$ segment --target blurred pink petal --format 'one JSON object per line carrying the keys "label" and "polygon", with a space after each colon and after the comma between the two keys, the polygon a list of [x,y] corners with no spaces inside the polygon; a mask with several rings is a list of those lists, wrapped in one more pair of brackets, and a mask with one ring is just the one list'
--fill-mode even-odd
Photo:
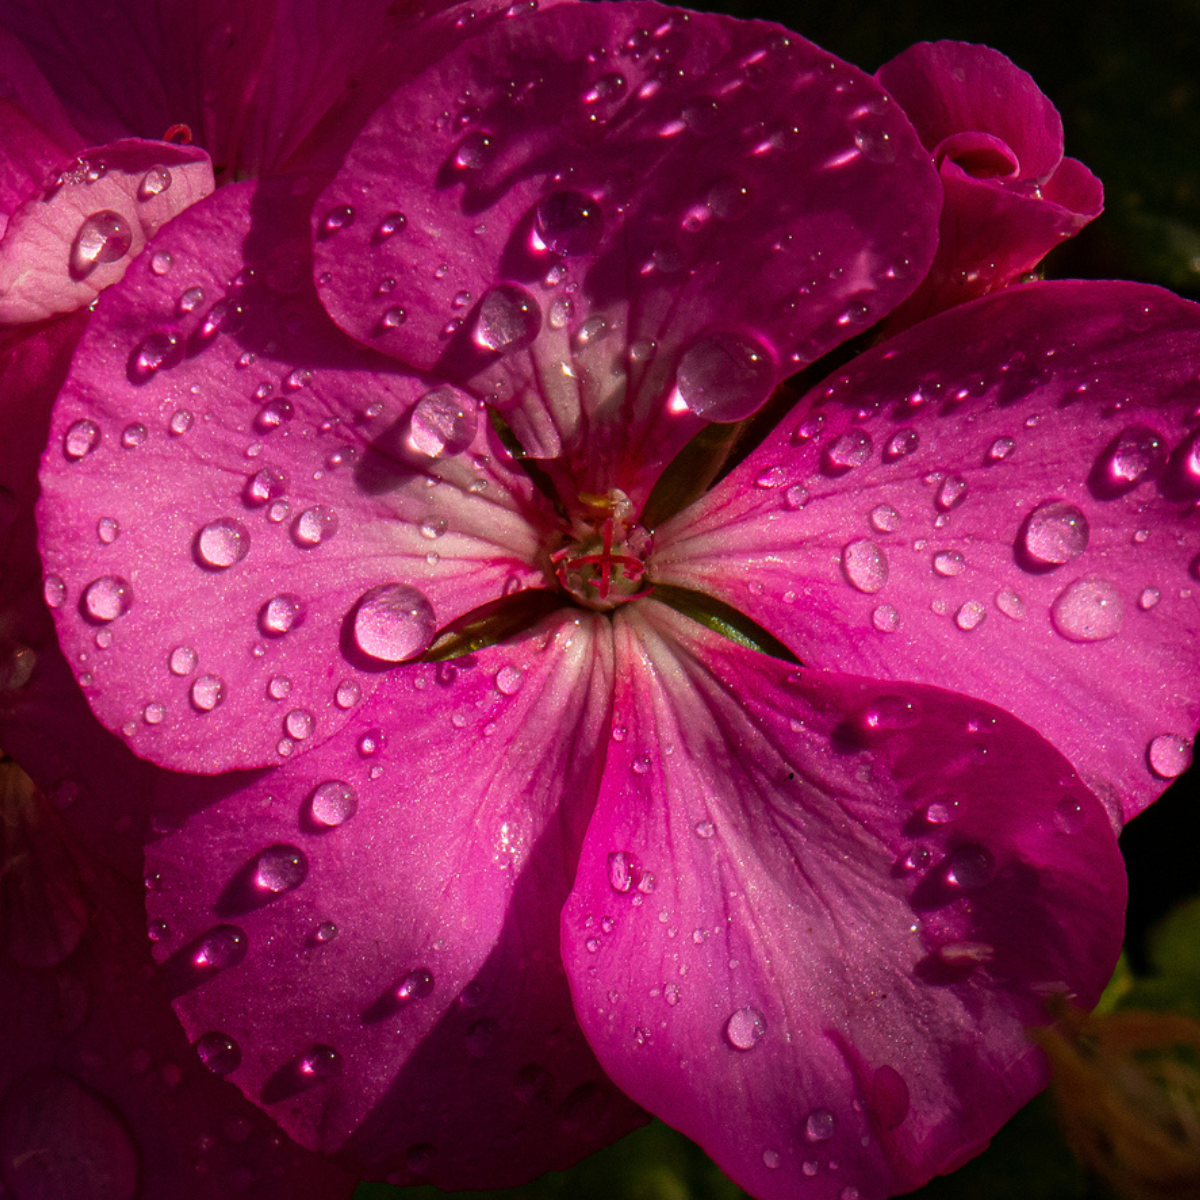
{"label": "blurred pink petal", "polygon": [[926,322],[864,356],[816,391],[727,480],[657,533],[653,578],[716,595],[761,623],[811,667],[945,686],[1003,707],[1050,738],[1121,820],[1143,809],[1187,764],[1200,714],[1196,685],[1200,639],[1200,561],[1194,531],[1200,484],[1195,380],[1200,369],[1200,325],[1196,306],[1144,285],[1067,282],[1018,288]]}
{"label": "blurred pink petal", "polygon": [[663,466],[705,420],[739,420],[763,404],[777,381],[878,319],[908,293],[927,268],[939,189],[927,158],[902,115],[867,77],[777,26],[633,4],[563,5],[492,25],[399,89],[369,122],[314,211],[318,287],[329,312],[351,334],[410,365],[486,392],[528,451],[568,488],[587,493],[621,489],[640,505]]}
{"label": "blurred pink petal", "polygon": [[1026,1026],[1045,1022],[1045,997],[1066,991],[1094,1004],[1118,956],[1124,900],[1124,868],[1105,812],[1056,751],[1013,718],[989,705],[926,687],[887,684],[792,667],[744,649],[652,602],[622,612],[615,625],[617,692],[604,778],[563,920],[563,951],[581,1021],[605,1068],[629,1095],[699,1142],[729,1174],[761,1200],[838,1195],[874,1200],[913,1188],[975,1150],[1047,1080],[1044,1061],[1023,1035]]}
{"label": "blurred pink petal", "polygon": [[400,1183],[430,1180],[445,1188],[503,1186],[567,1165],[640,1122],[640,1113],[605,1079],[576,1024],[558,951],[558,923],[596,790],[611,701],[612,665],[609,625],[600,618],[564,612],[535,631],[463,659],[400,668],[358,709],[351,723],[311,752],[189,815],[148,850],[150,918],[161,932],[154,949],[191,1037],[217,1030],[241,1049],[229,1076],[303,1144],[338,1154],[339,1160]]}

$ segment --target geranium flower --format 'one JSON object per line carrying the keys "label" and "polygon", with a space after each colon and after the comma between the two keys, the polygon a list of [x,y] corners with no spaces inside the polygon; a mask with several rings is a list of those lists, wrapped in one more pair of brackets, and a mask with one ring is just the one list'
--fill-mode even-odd
{"label": "geranium flower", "polygon": [[455,1187],[514,1183],[612,1140],[650,1109],[696,1139],[755,1196],[864,1199],[910,1188],[974,1152],[1045,1080],[1045,1062],[1023,1035],[1061,991],[1094,1003],[1118,953],[1124,882],[1113,827],[1186,765],[1196,712],[1194,552],[1200,327],[1194,306],[1134,285],[1036,285],[1008,290],[914,327],[806,396],[743,462],[689,506],[712,476],[685,455],[714,427],[753,416],[784,377],[889,314],[929,271],[942,187],[914,129],[877,84],[778,28],[633,4],[562,5],[493,22],[394,93],[353,142],[337,175],[225,187],[169,224],[96,310],[56,407],[42,477],[46,592],[65,652],[96,714],[145,758],[179,771],[271,770],[164,786],[147,863],[154,954],[195,1050],[297,1138],[364,1173]]}

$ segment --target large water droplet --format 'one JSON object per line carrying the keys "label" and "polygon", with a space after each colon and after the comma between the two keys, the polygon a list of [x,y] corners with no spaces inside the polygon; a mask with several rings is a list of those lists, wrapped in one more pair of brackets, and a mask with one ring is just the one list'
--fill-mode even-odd
{"label": "large water droplet", "polygon": [[1034,563],[1045,568],[1064,564],[1079,556],[1087,548],[1089,537],[1089,525],[1086,517],[1078,507],[1060,500],[1049,500],[1036,506],[1026,519],[1022,528],[1020,546]]}
{"label": "large water droplet", "polygon": [[474,339],[479,348],[501,354],[512,352],[531,344],[539,333],[542,323],[542,314],[535,298],[525,289],[517,285],[505,283],[494,286],[487,291],[481,301],[474,330]]}
{"label": "large water droplet", "polygon": [[747,1051],[753,1049],[766,1033],[766,1023],[763,1014],[751,1006],[746,1006],[734,1012],[726,1022],[725,1033],[730,1044],[738,1050]]}
{"label": "large water droplet", "polygon": [[454,157],[454,166],[460,171],[465,172],[481,170],[490,163],[496,153],[497,143],[491,132],[476,130],[467,134],[457,146]]}
{"label": "large water droplet", "polygon": [[774,357],[762,341],[747,334],[719,332],[701,337],[690,345],[680,359],[676,375],[676,384],[680,396],[691,412],[706,420],[724,422],[741,420],[756,411],[768,398],[777,378]]}
{"label": "large water droplet", "polygon": [[966,890],[975,890],[986,886],[995,876],[997,867],[993,855],[983,846],[976,844],[966,844],[959,847],[951,854],[947,871],[947,877],[950,882]]}
{"label": "large water droplet", "polygon": [[195,543],[195,554],[199,564],[213,570],[225,570],[244,559],[250,548],[250,534],[242,523],[232,518],[224,517],[208,523],[197,532]]}
{"label": "large water droplet", "polygon": [[147,335],[136,347],[130,363],[130,371],[134,379],[144,383],[160,370],[174,365],[181,355],[182,339],[180,334],[173,330],[159,330]]}
{"label": "large water droplet", "polygon": [[97,424],[89,419],[86,418],[74,421],[68,428],[64,436],[63,446],[65,456],[72,461],[78,461],[94,451],[101,441],[101,432]]}
{"label": "large water droplet", "polygon": [[215,1074],[223,1076],[228,1075],[240,1065],[242,1058],[242,1052],[237,1042],[227,1034],[217,1031],[209,1031],[198,1038],[193,1046],[204,1065]]}
{"label": "large water droplet", "polygon": [[417,452],[431,458],[462,453],[471,443],[476,433],[478,421],[478,406],[472,398],[449,386],[443,386],[426,393],[415,405],[409,418],[408,441]]}
{"label": "large water droplet", "polygon": [[291,527],[291,536],[294,543],[298,546],[305,549],[316,547],[333,536],[338,529],[338,520],[336,512],[324,506],[318,505],[305,510],[297,516]]}
{"label": "large water droplet", "polygon": [[889,570],[887,559],[882,549],[869,539],[859,539],[846,545],[843,549],[841,557],[841,569],[846,580],[858,591],[868,594],[873,594],[881,590],[888,580]]}
{"label": "large water droplet", "polygon": [[1168,449],[1165,438],[1156,430],[1143,424],[1134,424],[1124,429],[1104,451],[1098,464],[1102,492],[1122,494],[1161,470],[1167,461]]}
{"label": "large water droplet", "polygon": [[566,256],[575,256],[588,253],[596,247],[603,231],[603,214],[599,202],[587,194],[577,191],[568,190],[550,193],[539,201],[535,213],[535,230],[544,245],[554,253]]}
{"label": "large water droplet", "polygon": [[99,265],[115,262],[127,254],[132,244],[132,231],[127,221],[119,214],[110,210],[100,210],[89,215],[81,224],[72,243],[69,255],[69,268],[72,278],[79,280],[86,278]]}
{"label": "large water droplet", "polygon": [[240,927],[229,924],[221,924],[211,928],[202,936],[193,956],[193,964],[200,969],[222,970],[238,964],[245,958],[248,947],[247,935]]}
{"label": "large water droplet", "polygon": [[1113,584],[1102,578],[1086,578],[1074,582],[1058,595],[1051,606],[1051,617],[1056,630],[1069,640],[1083,642],[1101,641],[1115,636],[1122,627],[1124,611],[1122,599]]}
{"label": "large water droplet", "polygon": [[1191,742],[1181,736],[1174,734],[1160,734],[1151,741],[1147,750],[1147,759],[1152,771],[1162,779],[1175,779],[1190,767],[1193,756],[1193,750]]}
{"label": "large water droplet", "polygon": [[93,580],[84,591],[83,604],[87,616],[94,622],[109,622],[125,614],[133,603],[133,594],[129,582],[122,577],[114,575],[106,575]]}
{"label": "large water droplet", "polygon": [[337,827],[350,819],[357,812],[358,802],[357,793],[350,784],[340,780],[326,780],[317,786],[310,796],[308,803],[312,819],[321,826],[329,828]]}
{"label": "large water droplet", "polygon": [[848,430],[827,444],[822,455],[822,468],[827,474],[840,475],[866,463],[870,457],[873,447],[872,439],[866,431],[860,428],[855,427]]}
{"label": "large water droplet", "polygon": [[206,674],[196,678],[193,682],[189,694],[191,703],[195,709],[201,712],[208,712],[213,710],[225,700],[225,685],[222,677],[212,674]]}
{"label": "large water droplet", "polygon": [[308,861],[303,851],[293,845],[280,843],[266,848],[256,857],[253,876],[255,886],[265,893],[280,894],[294,889],[304,882],[308,874]]}
{"label": "large water droplet", "polygon": [[402,662],[414,657],[427,648],[436,630],[436,618],[432,607],[421,591],[401,583],[388,583],[370,589],[361,596],[356,607],[353,622],[354,639],[359,649],[370,657],[387,662]]}

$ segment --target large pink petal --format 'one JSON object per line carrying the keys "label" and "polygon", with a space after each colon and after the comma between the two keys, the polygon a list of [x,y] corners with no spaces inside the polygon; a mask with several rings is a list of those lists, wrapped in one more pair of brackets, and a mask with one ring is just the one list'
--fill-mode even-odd
{"label": "large pink petal", "polygon": [[603,494],[618,488],[640,501],[676,448],[706,420],[735,420],[757,409],[778,379],[884,315],[910,291],[930,260],[939,189],[928,158],[903,117],[867,77],[779,27],[639,3],[561,5],[494,24],[396,92],[365,128],[314,212],[319,291],[332,316],[352,334],[409,364],[484,388],[533,456],[556,459],[575,490]]}
{"label": "large pink petal", "polygon": [[986,47],[956,42],[918,43],[882,67],[876,77],[906,112],[938,164],[945,192],[936,259],[921,287],[889,320],[889,327],[896,330],[941,310],[995,290],[1034,268],[1048,251],[1098,215],[1102,207],[1101,183],[1078,161],[1063,158],[1063,134],[1060,116],[1030,76],[997,51]]}
{"label": "large pink petal", "polygon": [[0,1181],[6,1194],[25,1200],[134,1200],[221,1200],[245,1192],[267,1200],[337,1200],[353,1193],[354,1178],[316,1155],[300,1150],[231,1086],[206,1069],[183,1035],[152,964],[145,935],[141,885],[121,880],[80,855],[56,814],[10,764],[0,767],[0,881],[5,919],[0,934],[0,1027],[4,1028],[0,1072]]}
{"label": "large pink petal", "polygon": [[212,191],[214,185],[211,161],[202,149],[129,139],[86,150],[69,162],[60,160],[12,212],[0,243],[0,324],[36,321],[92,304],[101,291],[120,280],[150,237],[171,218]]}
{"label": "large pink petal", "polygon": [[[62,153],[77,153],[86,144],[67,116],[59,99],[20,41],[0,25],[0,100],[7,102],[35,123],[42,134]],[[12,142],[5,140],[3,153],[6,157],[12,154]]]}
{"label": "large pink petal", "polygon": [[[396,371],[392,363],[355,345],[333,326],[314,299],[309,274],[306,208],[285,183],[271,189],[247,184],[225,188],[166,229],[95,314],[55,412],[43,477],[43,554],[63,645],[98,715],[140,753],[165,765],[204,772],[273,763],[333,732],[391,662],[421,652],[438,629],[462,614],[511,591],[544,584],[535,521],[547,529],[553,515],[492,434],[476,399]],[[359,632],[366,594],[374,638]]]}
{"label": "large pink petal", "polygon": [[456,1187],[498,1186],[566,1165],[635,1125],[640,1115],[604,1078],[575,1023],[558,949],[558,920],[595,795],[611,707],[612,663],[609,627],[602,617],[565,614],[512,642],[446,663],[411,665],[389,676],[347,727],[309,754],[255,782],[224,785],[226,797],[180,819],[180,828],[148,847],[154,943],[190,1036],[230,1037],[241,1051],[229,1076],[303,1144],[331,1152],[370,1175]]}
{"label": "large pink petal", "polygon": [[807,665],[942,686],[986,699],[1033,726],[1062,750],[1118,818],[1138,812],[1187,766],[1200,714],[1200,508],[1200,309],[1166,293],[1135,284],[1057,283],[1018,288],[932,319],[874,350],[809,397],[754,454],[706,498],[657,533],[651,578],[709,592],[736,606],[781,638]]}
{"label": "large pink petal", "polygon": [[1010,716],[988,705],[926,687],[888,684],[795,668],[735,645],[649,601],[617,618],[617,702],[605,776],[563,922],[563,950],[581,1023],[607,1071],[632,1097],[699,1142],[734,1179],[761,1200],[876,1200],[911,1188],[969,1156],[1046,1081],[1045,1063],[1024,1035],[1027,1025],[1043,1022],[1046,995],[1069,991],[1094,1004],[1120,951],[1124,894],[1122,862],[1105,812],[1055,750]]}

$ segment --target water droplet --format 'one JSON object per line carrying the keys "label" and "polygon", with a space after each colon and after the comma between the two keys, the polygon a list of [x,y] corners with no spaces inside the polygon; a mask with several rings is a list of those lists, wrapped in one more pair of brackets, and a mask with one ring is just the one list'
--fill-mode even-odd
{"label": "water droplet", "polygon": [[426,393],[413,408],[408,425],[408,442],[417,452],[431,458],[447,455],[456,455],[466,450],[474,439],[478,422],[478,406],[472,398],[445,385]]}
{"label": "water droplet", "polygon": [[1191,742],[1181,736],[1174,734],[1160,734],[1150,742],[1147,751],[1147,760],[1152,771],[1161,778],[1168,779],[1176,778],[1189,768],[1192,762],[1193,750]]}
{"label": "water droplet", "polygon": [[1143,424],[1134,424],[1123,430],[1106,449],[1099,462],[1101,488],[1103,492],[1120,494],[1132,489],[1144,480],[1160,471],[1167,461],[1168,449],[1166,441],[1158,431]]}
{"label": "water droplet", "polygon": [[268,433],[293,418],[294,414],[294,407],[290,400],[280,398],[265,404],[255,417],[254,421],[255,429],[261,433]]}
{"label": "water droplet", "polygon": [[169,432],[175,436],[181,436],[186,433],[192,428],[194,421],[193,413],[185,409],[179,409],[172,414],[168,426]]}
{"label": "water droplet", "polygon": [[128,253],[133,239],[132,231],[127,221],[119,214],[110,210],[100,210],[89,215],[81,224],[72,243],[69,255],[69,268],[72,278],[79,280],[86,278],[100,265],[118,261]]}
{"label": "water droplet", "polygon": [[121,444],[124,449],[133,449],[142,445],[147,439],[148,431],[145,425],[140,423],[132,423],[124,428],[121,435]]}
{"label": "water droplet", "polygon": [[944,550],[935,553],[932,564],[934,572],[943,577],[954,577],[962,573],[966,565],[964,556],[958,550]]}
{"label": "water droplet", "polygon": [[212,674],[206,674],[196,678],[193,682],[190,691],[190,699],[193,707],[202,712],[209,712],[216,708],[225,698],[225,685],[222,677]]}
{"label": "water droplet", "polygon": [[924,815],[927,822],[934,825],[948,824],[954,822],[959,816],[960,803],[957,797],[946,795],[942,795],[933,799],[925,806]]}
{"label": "water droplet", "polygon": [[635,774],[644,775],[650,770],[651,762],[649,756],[642,755],[635,758],[632,763],[632,769]]}
{"label": "water droplet", "polygon": [[811,1141],[827,1141],[834,1135],[837,1121],[835,1114],[827,1109],[819,1108],[813,1110],[808,1116],[805,1127],[806,1136]]}
{"label": "water droplet", "polygon": [[730,1044],[738,1050],[747,1051],[755,1047],[766,1033],[766,1023],[763,1014],[751,1006],[746,1006],[734,1012],[729,1018],[725,1027],[725,1034]]}
{"label": "water droplet", "polygon": [[704,336],[693,342],[680,358],[676,374],[676,384],[679,395],[690,411],[707,420],[725,422],[740,420],[756,411],[769,396],[776,380],[776,366],[772,355],[763,342],[746,334],[718,332]]}
{"label": "water droplet", "polygon": [[801,485],[793,485],[787,489],[784,495],[784,503],[789,510],[794,511],[801,509],[808,503],[810,496],[808,489]]}
{"label": "water droplet", "polygon": [[627,80],[623,75],[617,72],[611,72],[602,75],[596,79],[584,94],[583,99],[584,103],[590,106],[605,100],[619,98],[627,90]]}
{"label": "water droplet", "polygon": [[894,633],[900,626],[900,615],[897,609],[891,605],[881,605],[872,611],[872,623],[875,629],[882,633]]}
{"label": "water droplet", "polygon": [[132,589],[128,581],[122,577],[114,575],[106,575],[93,580],[85,590],[83,598],[84,608],[88,617],[95,622],[109,622],[125,614],[133,603]]}
{"label": "water droplet", "polygon": [[330,828],[339,826],[354,816],[358,806],[358,798],[355,790],[350,784],[340,780],[327,780],[318,785],[309,798],[309,809],[313,820],[322,826]]}
{"label": "water droplet", "polygon": [[219,924],[209,929],[202,937],[193,956],[193,962],[196,967],[204,969],[221,970],[237,965],[245,958],[248,946],[247,936],[240,927],[229,924]]}
{"label": "water droplet", "polygon": [[475,342],[482,349],[500,354],[510,353],[531,344],[539,333],[542,323],[542,313],[534,297],[525,289],[517,285],[505,283],[491,287],[482,298],[476,320],[474,335]]}
{"label": "water droplet", "polygon": [[284,720],[284,727],[288,736],[297,741],[306,740],[312,733],[315,727],[315,718],[310,711],[302,709],[294,709],[287,713]]}
{"label": "water droplet", "polygon": [[881,504],[874,507],[869,514],[869,523],[875,531],[881,533],[894,532],[901,525],[901,517],[897,510],[890,504]]}
{"label": "water droplet", "polygon": [[63,446],[65,455],[69,460],[78,461],[94,451],[101,441],[101,431],[94,421],[85,418],[73,422],[68,428],[64,436]]}
{"label": "water droplet", "polygon": [[373,240],[378,243],[388,239],[404,229],[407,224],[407,218],[401,212],[391,212],[382,219],[376,229]]}
{"label": "water droplet", "polygon": [[185,315],[195,310],[204,300],[204,289],[199,286],[193,286],[184,290],[177,302],[177,312],[181,315]]}
{"label": "water droplet", "polygon": [[554,253],[569,257],[587,254],[595,248],[602,234],[604,222],[601,206],[594,198],[582,192],[569,190],[552,192],[540,200],[535,211],[535,230],[542,243]]}
{"label": "water droplet", "polygon": [[318,505],[305,510],[297,516],[291,527],[291,536],[294,543],[298,546],[306,549],[315,547],[335,535],[338,527],[338,520],[336,512],[324,506]]}
{"label": "water droplet", "polygon": [[173,365],[181,353],[182,339],[177,331],[154,331],[143,339],[135,349],[131,362],[131,372],[135,379],[143,382],[149,379],[161,369]]}
{"label": "water droplet", "polygon": [[457,146],[454,157],[454,166],[462,172],[481,170],[490,163],[497,150],[496,140],[491,133],[481,130],[475,130],[465,136]]}
{"label": "water droplet", "polygon": [[810,1178],[815,1177],[819,1172],[819,1163],[812,1160],[805,1160],[801,1166],[801,1171],[804,1176]]}
{"label": "water droplet", "polygon": [[919,447],[919,436],[916,431],[909,426],[894,433],[885,445],[882,455],[884,461],[889,463],[894,462],[911,454]]}
{"label": "water droplet", "polygon": [[223,1076],[228,1075],[240,1065],[242,1058],[241,1050],[236,1041],[227,1034],[217,1031],[210,1031],[200,1036],[194,1044],[194,1048],[204,1065],[215,1074]]}
{"label": "water droplet", "polygon": [[887,582],[889,571],[887,559],[882,549],[869,539],[859,539],[846,545],[843,549],[841,557],[841,568],[846,581],[857,590],[866,594],[873,594],[881,590]]}
{"label": "water droplet", "polygon": [[313,940],[319,944],[327,944],[337,937],[339,931],[337,925],[333,921],[325,920],[318,924],[313,934]]}
{"label": "water droplet", "polygon": [[43,586],[43,596],[48,608],[57,609],[65,603],[67,596],[67,587],[60,576],[51,574],[45,578]]}
{"label": "water droplet", "polygon": [[197,532],[195,543],[195,554],[200,565],[215,570],[225,570],[244,559],[250,550],[250,534],[242,523],[232,518],[223,517],[208,523]]}
{"label": "water droplet", "polygon": [[764,1166],[772,1170],[777,1169],[780,1165],[781,1161],[781,1157],[779,1153],[772,1149],[764,1149],[761,1156]]}
{"label": "water droplet", "polygon": [[285,676],[274,676],[268,680],[266,692],[268,698],[273,701],[279,701],[289,696],[292,686],[292,680]]}
{"label": "water droplet", "polygon": [[967,495],[967,483],[960,476],[948,475],[940,484],[935,499],[935,504],[938,509],[944,512],[955,509],[965,502]]}
{"label": "water droplet", "polygon": [[1058,595],[1051,606],[1051,616],[1055,629],[1068,640],[1083,642],[1101,641],[1115,636],[1122,627],[1124,611],[1123,603],[1114,585],[1107,580],[1093,577],[1078,580],[1071,584]]}
{"label": "water droplet", "polygon": [[825,446],[822,456],[822,468],[826,473],[836,475],[843,474],[867,462],[873,450],[872,438],[861,428],[851,428]]}
{"label": "water droplet", "polygon": [[100,517],[97,523],[97,536],[100,542],[105,545],[110,545],[118,538],[120,531],[119,523],[114,517]]}
{"label": "water droplet", "polygon": [[393,995],[396,1002],[401,1005],[424,998],[431,994],[434,989],[435,981],[431,972],[427,968],[421,967],[407,973],[394,990]]}
{"label": "water droplet", "polygon": [[523,681],[523,673],[521,669],[512,665],[506,665],[499,670],[495,677],[495,683],[498,690],[505,695],[514,695],[521,688]]}
{"label": "water droplet", "polygon": [[246,313],[245,306],[241,301],[225,296],[213,305],[198,329],[196,335],[201,344],[209,344],[222,332],[232,333],[241,325]]}
{"label": "water droplet", "polygon": [[1053,820],[1056,827],[1063,833],[1072,834],[1080,832],[1086,824],[1086,813],[1083,803],[1074,796],[1066,796],[1058,801],[1053,812]]}
{"label": "water droplet", "polygon": [[985,620],[987,613],[986,607],[982,602],[975,600],[970,600],[962,604],[956,613],[954,620],[957,627],[964,632],[970,632],[978,628]]}
{"label": "water droplet", "polygon": [[896,695],[881,695],[873,700],[861,715],[860,724],[865,732],[887,734],[912,728],[918,725],[922,719],[921,707],[918,702]]}
{"label": "water droplet", "polygon": [[407,320],[407,312],[402,306],[394,305],[388,307],[382,314],[379,321],[379,327],[383,330],[390,330],[398,328],[405,324]]}
{"label": "water droplet", "polygon": [[1035,507],[1024,522],[1020,536],[1020,547],[1036,565],[1048,567],[1060,566],[1074,559],[1085,551],[1089,538],[1089,525],[1086,517],[1078,507],[1060,500],[1049,500]]}
{"label": "water droplet", "polygon": [[1023,620],[1026,612],[1025,602],[1017,593],[1008,589],[1003,589],[996,594],[995,599],[996,606],[1004,615],[1014,620]]}
{"label": "water droplet", "polygon": [[152,257],[150,261],[150,268],[153,273],[158,276],[166,275],[170,271],[173,264],[172,256],[168,253],[164,252],[157,252]]}
{"label": "water droplet", "polygon": [[694,831],[697,836],[703,839],[709,839],[714,835],[715,829],[713,822],[706,820],[695,823]]}
{"label": "water droplet", "polygon": [[352,680],[341,680],[337,686],[335,693],[335,705],[344,710],[351,708],[361,699],[361,688],[358,683]]}
{"label": "water droplet", "polygon": [[618,893],[625,894],[638,885],[643,875],[640,865],[635,855],[626,851],[613,851],[607,855],[607,874],[611,888]]}
{"label": "water droplet", "polygon": [[162,723],[166,715],[166,708],[164,704],[160,702],[155,701],[145,704],[142,715],[144,721],[147,725],[154,726]]}
{"label": "water droplet", "polygon": [[402,662],[414,657],[424,651],[429,645],[437,626],[434,610],[424,595],[416,589],[402,583],[388,583],[371,588],[361,596],[356,606],[353,624],[355,643],[364,654],[384,662]]}
{"label": "water droplet", "polygon": [[261,469],[247,479],[242,491],[242,497],[246,504],[252,507],[261,507],[282,496],[287,491],[287,478],[282,470],[268,466]]}
{"label": "water droplet", "polygon": [[710,189],[706,197],[706,205],[718,219],[725,221],[733,221],[745,215],[751,208],[753,201],[751,190],[745,183],[733,178],[726,178],[718,181]]}
{"label": "water droplet", "polygon": [[997,870],[994,856],[984,847],[977,844],[966,844],[958,848],[951,854],[947,871],[947,877],[950,882],[966,890],[974,890],[984,887],[994,879]]}
{"label": "water droplet", "polygon": [[333,1047],[322,1044],[316,1044],[297,1061],[296,1072],[300,1081],[307,1083],[315,1083],[338,1075],[342,1071],[343,1061],[341,1056]]}
{"label": "water droplet", "polygon": [[1009,457],[1015,447],[1015,442],[1013,438],[1005,436],[995,439],[989,448],[986,455],[986,462],[990,464],[998,463]]}
{"label": "water droplet", "polygon": [[253,877],[255,886],[263,891],[278,895],[294,889],[304,882],[309,870],[307,857],[297,846],[281,843],[269,847],[260,852],[255,861]]}
{"label": "water droplet", "polygon": [[354,208],[349,205],[341,205],[335,207],[328,212],[321,223],[321,232],[324,237],[329,237],[352,225],[356,216]]}

